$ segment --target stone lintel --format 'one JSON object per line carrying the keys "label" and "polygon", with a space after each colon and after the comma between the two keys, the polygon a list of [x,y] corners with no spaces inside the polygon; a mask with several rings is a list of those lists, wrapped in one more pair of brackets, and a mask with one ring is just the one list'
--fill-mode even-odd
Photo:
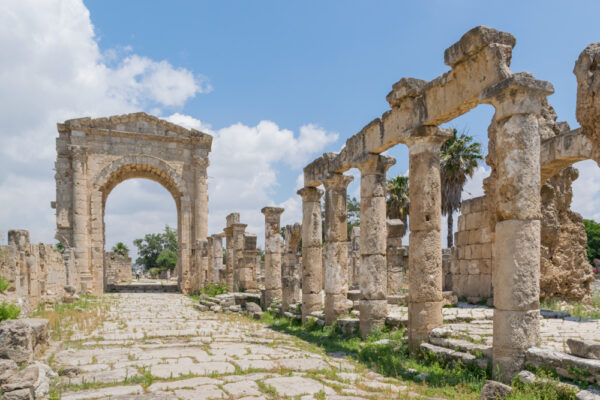
{"label": "stone lintel", "polygon": [[281,215],[284,211],[284,208],[280,207],[276,207],[268,206],[262,208],[261,211],[265,216],[270,216],[272,215],[277,216]]}
{"label": "stone lintel", "polygon": [[412,97],[412,98],[420,96],[427,83],[428,82],[420,79],[412,78],[406,78],[406,77],[393,84],[392,89],[386,97],[386,99],[391,107],[399,106],[401,104],[402,100],[408,97]]}
{"label": "stone lintel", "polygon": [[483,48],[492,44],[498,44],[514,47],[516,43],[516,38],[510,33],[499,31],[495,29],[483,26],[477,26],[463,35],[460,40],[445,50],[444,55],[444,63],[452,67],[479,52]]}
{"label": "stone lintel", "polygon": [[387,99],[391,101],[392,108],[368,124],[359,132],[348,139],[344,148],[333,160],[316,160],[304,169],[304,181],[306,186],[318,186],[330,172],[342,172],[355,167],[356,161],[370,153],[380,153],[400,143],[405,143],[414,129],[424,125],[438,126],[454,119],[474,108],[481,102],[480,95],[486,89],[511,76],[509,65],[515,38],[510,34],[483,27],[478,27],[467,33],[457,44],[447,50],[449,59],[453,64],[451,70],[424,84],[416,79],[405,79],[397,82]]}
{"label": "stone lintel", "polygon": [[553,176],[565,168],[579,161],[592,159],[593,151],[592,143],[585,134],[582,129],[580,128],[551,137],[541,142],[540,160],[541,172],[541,185],[543,185],[547,179]]}

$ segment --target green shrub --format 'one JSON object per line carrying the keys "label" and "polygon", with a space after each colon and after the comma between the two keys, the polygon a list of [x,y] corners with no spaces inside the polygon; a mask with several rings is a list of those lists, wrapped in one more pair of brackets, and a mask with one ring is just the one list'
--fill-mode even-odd
{"label": "green shrub", "polygon": [[207,295],[211,297],[213,297],[220,294],[224,294],[228,292],[227,287],[226,285],[220,284],[208,284],[208,285],[204,287],[201,291],[201,293]]}
{"label": "green shrub", "polygon": [[21,311],[21,307],[15,304],[6,302],[7,301],[3,301],[0,305],[0,321],[3,321],[9,319],[15,319],[19,316]]}
{"label": "green shrub", "polygon": [[0,278],[0,293],[2,293],[10,286],[10,282],[6,281],[1,275]]}

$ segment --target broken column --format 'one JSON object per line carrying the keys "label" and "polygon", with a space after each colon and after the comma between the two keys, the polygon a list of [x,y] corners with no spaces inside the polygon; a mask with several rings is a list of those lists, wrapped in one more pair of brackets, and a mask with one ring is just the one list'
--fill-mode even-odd
{"label": "broken column", "polygon": [[406,283],[408,264],[408,256],[406,247],[402,247],[402,238],[406,231],[405,223],[399,219],[387,220],[387,248],[386,252],[387,272],[387,296],[397,296],[402,295],[402,288]]}
{"label": "broken column", "polygon": [[303,212],[302,229],[302,321],[305,322],[308,315],[315,311],[319,311],[322,306],[322,244],[321,205],[320,201],[323,191],[315,187],[305,187],[297,192],[302,198],[302,208]]}
{"label": "broken column", "polygon": [[538,345],[540,339],[539,324],[540,235],[540,137],[538,121],[545,97],[554,92],[551,83],[537,80],[527,73],[518,73],[485,90],[481,96],[483,101],[495,106],[495,114],[489,129],[490,143],[496,153],[489,159],[495,180],[487,186],[494,202],[496,224],[492,275],[494,296],[493,371],[495,379],[510,383],[515,374],[524,367],[526,349]]}
{"label": "broken column", "polygon": [[407,142],[409,149],[409,178],[411,183],[409,194],[410,207],[409,265],[408,336],[409,350],[413,353],[417,352],[421,343],[428,340],[429,331],[443,324],[442,313],[443,299],[442,286],[441,204],[440,159],[440,146],[451,136],[451,132],[434,126],[423,126],[416,129]]}
{"label": "broken column", "polygon": [[282,311],[288,311],[288,307],[292,304],[298,303],[300,299],[300,267],[298,258],[299,244],[301,236],[301,225],[297,223],[285,226],[285,251],[282,263]]}
{"label": "broken column", "polygon": [[353,176],[345,176],[340,173],[334,173],[331,177],[322,181],[325,188],[325,226],[324,239],[325,243],[324,254],[324,264],[325,274],[324,279],[325,301],[325,324],[330,325],[339,317],[345,314],[349,308],[347,299],[348,283],[347,279],[348,255],[346,190],[349,183],[353,180]]}
{"label": "broken column", "polygon": [[236,223],[231,226],[232,230],[233,242],[233,260],[234,264],[233,271],[233,290],[237,292],[241,290],[241,271],[245,268],[244,263],[244,235],[247,224]]}
{"label": "broken column", "polygon": [[258,251],[256,246],[257,242],[257,236],[254,234],[246,233],[244,236],[244,245],[243,254],[244,262],[239,271],[240,287],[240,291],[255,293],[257,291],[256,270],[256,263]]}
{"label": "broken column", "polygon": [[285,209],[278,207],[264,207],[261,211],[265,216],[265,307],[267,307],[277,298],[281,298],[281,258],[282,244],[280,228],[280,217]]}
{"label": "broken column", "polygon": [[395,163],[395,158],[374,154],[368,154],[358,166],[361,172],[360,190],[361,194],[361,223],[360,240],[361,262],[359,275],[360,297],[360,331],[363,338],[373,331],[383,328],[387,314],[387,302],[386,227],[386,170]]}

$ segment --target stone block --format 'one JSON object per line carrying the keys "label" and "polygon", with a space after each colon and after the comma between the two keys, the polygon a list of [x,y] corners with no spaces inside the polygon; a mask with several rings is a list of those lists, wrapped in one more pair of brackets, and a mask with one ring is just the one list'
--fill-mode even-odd
{"label": "stone block", "polygon": [[494,260],[493,279],[495,306],[502,310],[519,310],[524,311],[537,309],[539,305],[540,255],[539,249],[540,237],[540,221],[507,220],[496,223],[496,252]]}
{"label": "stone block", "polygon": [[0,358],[10,359],[19,364],[31,362],[34,358],[40,352],[42,347],[48,344],[49,337],[48,330],[48,320],[43,319],[27,318],[29,319],[7,320],[0,323]]}

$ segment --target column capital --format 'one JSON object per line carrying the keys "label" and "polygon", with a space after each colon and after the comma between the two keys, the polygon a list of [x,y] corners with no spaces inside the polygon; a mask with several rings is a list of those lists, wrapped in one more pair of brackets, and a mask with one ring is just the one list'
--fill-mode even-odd
{"label": "column capital", "polygon": [[226,226],[229,227],[234,224],[240,222],[240,214],[235,212],[233,213],[231,213],[226,216]]}
{"label": "column capital", "polygon": [[227,226],[229,227],[225,227],[223,230],[225,237],[228,238],[232,237],[233,233],[233,229],[232,226]]}
{"label": "column capital", "polygon": [[[449,139],[452,137],[452,131],[449,129],[445,129],[430,125],[423,125],[414,129],[409,136],[404,142],[409,148],[412,151],[416,150],[419,148],[439,147]],[[412,149],[414,145],[416,149]]]}
{"label": "column capital", "polygon": [[237,232],[246,230],[247,224],[239,223],[235,223],[231,225],[232,232]]}
{"label": "column capital", "polygon": [[522,72],[513,75],[484,90],[480,96],[480,102],[494,106],[496,110],[496,120],[500,120],[515,114],[540,114],[543,106],[543,101],[546,97],[554,92],[553,85],[549,82],[535,79],[530,73]]}
{"label": "column capital", "polygon": [[281,207],[276,207],[268,206],[262,208],[261,211],[265,216],[269,216],[273,215],[278,216],[282,214],[285,210],[285,209]]}
{"label": "column capital", "polygon": [[297,194],[301,196],[303,201],[306,202],[319,202],[324,192],[320,189],[316,187],[308,186],[297,191]]}
{"label": "column capital", "polygon": [[323,179],[323,185],[326,190],[342,190],[346,189],[349,184],[354,180],[354,177],[349,175],[345,175],[341,173],[333,173],[327,178]]}
{"label": "column capital", "polygon": [[377,174],[385,174],[390,167],[395,164],[396,160],[394,157],[386,156],[380,154],[370,153],[360,158],[356,163],[356,167],[360,170],[362,175]]}

